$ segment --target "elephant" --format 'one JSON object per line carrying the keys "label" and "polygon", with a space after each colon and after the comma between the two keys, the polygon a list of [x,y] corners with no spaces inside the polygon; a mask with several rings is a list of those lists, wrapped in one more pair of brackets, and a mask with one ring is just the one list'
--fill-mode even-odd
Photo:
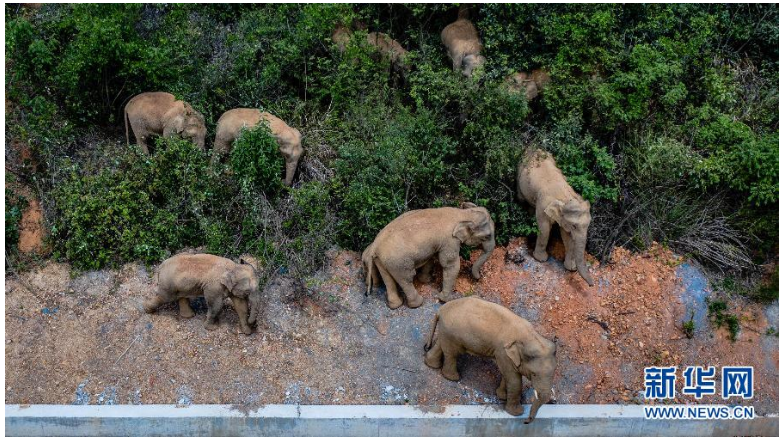
{"label": "elephant", "polygon": [[[367,35],[367,41],[369,45],[373,47],[380,53],[384,60],[390,60],[392,64],[393,69],[405,75],[410,69],[410,65],[404,60],[407,56],[408,52],[400,43],[392,38],[387,34],[380,32],[369,32]],[[337,26],[332,34],[332,40],[337,46],[340,53],[344,53],[354,33],[342,25]]]}
{"label": "elephant", "polygon": [[517,93],[524,91],[528,102],[537,97],[546,84],[550,82],[550,77],[546,71],[541,69],[536,69],[529,73],[521,71],[506,77],[504,85],[510,92]]}
{"label": "elephant", "polygon": [[465,18],[460,18],[443,29],[441,33],[441,40],[448,50],[448,54],[452,61],[454,71],[461,71],[465,77],[471,78],[475,70],[486,62],[485,57],[480,54],[482,50],[482,45],[475,27],[471,21]]}
{"label": "elephant", "polygon": [[468,353],[472,355],[494,357],[502,375],[500,384],[496,391],[497,398],[506,401],[505,409],[510,415],[519,416],[523,411],[520,401],[522,389],[522,376],[531,381],[535,396],[526,424],[533,421],[540,407],[554,397],[553,378],[556,365],[556,344],[540,335],[529,322],[503,306],[473,297],[468,297],[449,302],[441,307],[434,317],[426,347],[425,364],[434,369],[439,369],[446,379],[456,381],[461,379],[456,366],[459,354]]}
{"label": "elephant", "polygon": [[203,115],[194,109],[186,102],[176,99],[174,95],[164,92],[147,92],[135,96],[128,101],[124,110],[126,141],[129,146],[128,121],[138,144],[145,153],[149,155],[148,138],[153,135],[160,135],[167,137],[174,135],[179,135],[190,141],[203,150],[205,146],[206,127]]}
{"label": "elephant", "polygon": [[471,203],[464,203],[461,208],[449,207],[409,211],[398,217],[381,230],[371,245],[366,248],[361,256],[366,276],[367,295],[371,294],[374,284],[378,283],[378,271],[388,292],[388,306],[393,310],[404,304],[397,291],[397,283],[405,293],[408,307],[413,308],[420,306],[424,301],[413,285],[416,269],[422,268],[418,276],[421,282],[431,281],[431,271],[435,258],[443,268],[443,288],[438,297],[441,301],[449,301],[460,266],[460,248],[463,243],[469,246],[481,246],[484,252],[472,266],[472,276],[479,280],[481,268],[495,248],[495,230],[494,223],[488,211]]}
{"label": "elephant", "polygon": [[284,121],[269,113],[252,108],[237,108],[224,112],[217,122],[214,146],[215,157],[218,157],[228,153],[234,140],[238,138],[243,128],[252,128],[258,125],[262,120],[267,122],[272,134],[278,142],[280,151],[285,160],[285,175],[284,182],[286,186],[291,186],[299,160],[303,153],[301,133],[295,128],[288,126]]}
{"label": "elephant", "polygon": [[409,64],[405,60],[407,56],[408,52],[400,43],[384,33],[376,32],[371,32],[367,34],[367,41],[380,52],[384,59],[390,60],[394,69],[404,74],[408,72],[410,68]]}
{"label": "elephant", "polygon": [[226,297],[230,297],[239,319],[242,334],[250,335],[253,331],[248,322],[248,300],[260,301],[259,282],[255,268],[242,259],[238,263],[226,258],[208,254],[191,254],[183,253],[169,258],[159,265],[157,287],[155,296],[145,301],[143,305],[145,312],[152,313],[161,305],[175,301],[179,301],[179,315],[184,318],[189,318],[194,316],[188,300],[203,295],[206,300],[208,309],[205,326],[209,330],[217,329],[217,321]]}
{"label": "elephant", "polygon": [[344,53],[350,40],[352,36],[352,33],[349,29],[342,25],[338,25],[335,29],[332,34],[332,41],[336,44],[338,49],[340,53]]}
{"label": "elephant", "polygon": [[559,225],[560,231],[566,250],[564,266],[567,270],[576,271],[591,287],[594,283],[584,259],[588,228],[591,221],[590,204],[573,190],[549,153],[536,149],[528,149],[518,167],[517,185],[518,199],[529,203],[534,207],[539,232],[533,256],[538,261],[545,262],[549,258],[546,249],[551,229],[554,223]]}

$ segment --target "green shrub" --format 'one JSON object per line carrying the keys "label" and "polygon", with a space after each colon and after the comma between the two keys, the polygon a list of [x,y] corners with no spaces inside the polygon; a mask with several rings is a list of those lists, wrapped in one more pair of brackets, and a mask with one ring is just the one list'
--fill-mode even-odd
{"label": "green shrub", "polygon": [[15,253],[19,239],[19,225],[24,211],[28,204],[25,198],[16,193],[10,188],[6,187],[5,194],[5,237],[6,253]]}
{"label": "green shrub", "polygon": [[345,143],[338,148],[339,157],[335,163],[336,194],[339,201],[338,207],[340,244],[353,249],[363,249],[386,224],[409,209],[429,207],[431,197],[443,193],[448,185],[449,175],[454,168],[448,161],[455,151],[455,142],[442,134],[443,128],[425,108],[413,113],[403,106],[387,107],[365,103],[355,107],[355,114],[346,118],[349,127],[343,129],[349,142]]}
{"label": "green shrub", "polygon": [[251,193],[251,190],[257,190],[265,194],[271,200],[275,200],[284,187],[282,179],[284,172],[284,161],[280,152],[278,143],[272,134],[267,124],[264,122],[255,128],[242,130],[241,136],[234,141],[229,163],[234,176],[245,193]]}

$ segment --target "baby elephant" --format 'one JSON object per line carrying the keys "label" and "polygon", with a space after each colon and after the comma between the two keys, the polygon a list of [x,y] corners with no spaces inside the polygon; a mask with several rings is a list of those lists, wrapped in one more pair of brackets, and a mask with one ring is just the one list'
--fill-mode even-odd
{"label": "baby elephant", "polygon": [[495,230],[493,220],[486,209],[471,203],[464,203],[461,208],[449,207],[409,211],[398,217],[381,230],[374,241],[361,255],[366,275],[367,295],[372,292],[373,284],[378,282],[378,271],[382,277],[388,293],[388,305],[392,310],[400,307],[403,302],[397,291],[397,284],[401,286],[407,298],[407,306],[414,309],[424,302],[413,285],[417,267],[422,269],[418,279],[422,282],[430,282],[433,260],[437,260],[443,268],[443,289],[438,298],[442,301],[449,301],[460,266],[460,248],[462,243],[471,246],[481,246],[484,252],[473,265],[472,271],[474,278],[479,279],[481,268],[495,248]]}
{"label": "baby elephant", "polygon": [[153,312],[161,305],[175,301],[179,301],[180,317],[189,318],[195,316],[187,300],[203,295],[206,300],[208,309],[205,329],[212,330],[217,329],[217,318],[223,307],[224,299],[229,296],[238,315],[242,333],[249,335],[253,332],[248,323],[248,299],[259,301],[259,281],[254,268],[241,259],[238,264],[229,259],[209,254],[178,254],[164,261],[159,268],[156,296],[144,302],[143,307],[147,313]]}
{"label": "baby elephant", "polygon": [[461,71],[464,76],[470,78],[474,70],[485,63],[486,59],[480,54],[482,50],[482,45],[475,27],[471,21],[465,18],[461,18],[442,29],[441,38],[442,42],[447,48],[448,54],[452,61],[454,71]]}
{"label": "baby elephant", "polygon": [[288,187],[292,184],[294,175],[300,158],[303,153],[301,142],[301,133],[296,129],[287,125],[284,121],[273,115],[256,109],[246,108],[237,108],[225,112],[218,120],[214,145],[215,156],[221,156],[228,153],[234,140],[239,137],[243,128],[251,129],[255,127],[262,121],[266,121],[272,134],[278,142],[280,151],[285,160],[285,175],[284,182]]}
{"label": "baby elephant", "polygon": [[189,140],[201,149],[204,149],[206,129],[203,115],[192,108],[190,104],[176,99],[174,95],[166,92],[147,92],[135,96],[126,104],[124,114],[127,144],[129,145],[128,123],[129,123],[138,144],[145,153],[149,154],[149,137],[154,135],[167,137],[177,135]]}
{"label": "baby elephant", "polygon": [[590,203],[573,190],[549,153],[532,148],[527,150],[522,161],[518,166],[517,183],[518,198],[534,206],[539,231],[533,256],[538,261],[545,262],[549,258],[546,249],[553,224],[558,224],[566,250],[564,266],[567,270],[577,271],[590,287],[595,283],[588,271],[585,258],[588,228],[591,222]]}
{"label": "baby elephant", "polygon": [[520,401],[522,389],[522,375],[530,380],[536,396],[525,424],[534,420],[538,409],[552,398],[554,392],[552,384],[556,363],[556,344],[538,334],[529,322],[502,306],[476,298],[463,298],[446,303],[440,308],[433,321],[424,364],[435,369],[442,368],[441,372],[445,378],[455,381],[460,379],[456,364],[458,356],[463,353],[494,358],[502,374],[502,380],[496,391],[498,398],[506,401],[505,409],[510,415],[519,416],[523,411]]}

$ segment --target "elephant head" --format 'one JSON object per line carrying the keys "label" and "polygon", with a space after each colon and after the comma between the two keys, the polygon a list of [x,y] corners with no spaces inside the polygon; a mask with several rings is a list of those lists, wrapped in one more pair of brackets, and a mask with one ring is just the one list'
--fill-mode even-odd
{"label": "elephant head", "polygon": [[519,373],[531,381],[535,396],[528,419],[524,423],[529,423],[534,419],[539,408],[552,399],[554,394],[553,385],[553,378],[556,366],[556,344],[537,334],[533,336],[528,336],[510,341],[505,344],[505,351]]}
{"label": "elephant head", "polygon": [[481,275],[479,271],[495,248],[495,229],[493,221],[487,209],[468,202],[462,204],[461,208],[465,211],[465,219],[457,223],[453,230],[453,236],[457,238],[463,243],[469,246],[481,246],[484,252],[473,265],[472,272],[474,278],[479,279]]}
{"label": "elephant head", "polygon": [[462,60],[462,72],[465,77],[471,78],[475,70],[485,64],[486,60],[484,56],[477,54],[467,54]]}
{"label": "elephant head", "polygon": [[185,139],[189,140],[203,150],[205,146],[206,127],[204,118],[202,114],[195,110],[188,103],[183,103],[182,107],[168,120],[167,130],[163,135],[172,134],[176,134]]}
{"label": "elephant head", "polygon": [[233,268],[225,272],[220,279],[221,284],[225,287],[232,296],[247,299],[254,307],[253,302],[260,300],[259,280],[255,268],[243,259],[240,259],[238,264]]}
{"label": "elephant head", "polygon": [[544,211],[547,216],[553,220],[564,230],[569,234],[572,239],[571,245],[565,247],[569,250],[568,254],[575,260],[577,271],[586,282],[592,287],[594,281],[588,272],[584,255],[586,246],[588,228],[591,221],[590,209],[590,205],[588,201],[575,197],[565,202],[556,199],[548,205]]}

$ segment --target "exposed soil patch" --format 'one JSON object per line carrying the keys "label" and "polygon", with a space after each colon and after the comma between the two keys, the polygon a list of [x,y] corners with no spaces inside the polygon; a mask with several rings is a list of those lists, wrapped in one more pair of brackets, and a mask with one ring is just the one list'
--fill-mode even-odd
{"label": "exposed soil patch", "polygon": [[19,226],[19,235],[18,248],[21,253],[36,253],[41,252],[43,248],[44,228],[43,211],[39,200],[33,198],[28,201],[28,205],[22,213],[22,217]]}
{"label": "exposed soil patch", "polygon": [[[334,251],[328,268],[299,285],[285,276],[266,286],[267,303],[255,335],[240,335],[234,310],[226,308],[217,331],[204,330],[205,306],[196,304],[197,317],[181,321],[174,304],[148,316],[141,309],[141,301],[154,291],[152,272],[132,263],[117,271],[92,272],[71,279],[69,267],[55,262],[23,275],[20,281],[6,276],[6,403],[209,403],[230,404],[247,409],[273,403],[330,404],[416,404],[428,406],[499,403],[493,392],[501,379],[493,360],[464,356],[460,359],[461,382],[449,382],[423,364],[423,348],[437,304],[435,297],[442,281],[439,270],[432,284],[415,284],[426,301],[420,309],[387,309],[383,287],[367,298],[359,253]],[[563,270],[561,246],[554,246],[550,261],[541,264],[531,257],[525,239],[515,239],[506,247],[498,247],[483,268],[483,277],[478,282],[470,277],[471,261],[464,261],[455,289],[462,295],[475,295],[506,306],[531,321],[542,334],[558,341],[558,367],[555,386],[558,403],[643,403],[643,366],[676,365],[680,371],[688,365],[750,365],[755,367],[755,397],[750,402],[758,413],[778,412],[778,337],[766,334],[771,319],[777,331],[778,307],[742,303],[734,309],[741,313],[742,330],[735,344],[723,330],[714,331],[706,319],[703,298],[711,293],[700,271],[659,246],[637,256],[621,249],[613,253],[614,263],[592,269],[596,284],[592,289],[575,273]],[[695,336],[689,340],[680,328],[693,308]],[[700,403],[725,403],[718,395]],[[692,398],[680,397],[680,403],[696,403]]]}

